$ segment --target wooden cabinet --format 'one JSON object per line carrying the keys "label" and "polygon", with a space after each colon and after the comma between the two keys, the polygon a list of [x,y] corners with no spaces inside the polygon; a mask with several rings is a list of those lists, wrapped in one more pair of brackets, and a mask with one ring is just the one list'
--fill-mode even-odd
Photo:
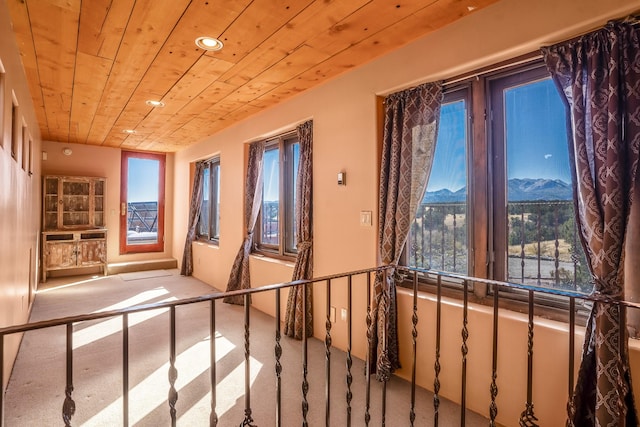
{"label": "wooden cabinet", "polygon": [[105,208],[106,182],[105,178],[93,177],[45,176],[43,183],[43,209],[42,258],[42,281],[46,282],[48,271],[101,266],[103,273],[107,275],[107,231],[105,227]]}
{"label": "wooden cabinet", "polygon": [[45,176],[43,186],[43,231],[67,229],[100,228],[105,226],[105,218],[104,202],[106,186],[106,178],[90,177]]}

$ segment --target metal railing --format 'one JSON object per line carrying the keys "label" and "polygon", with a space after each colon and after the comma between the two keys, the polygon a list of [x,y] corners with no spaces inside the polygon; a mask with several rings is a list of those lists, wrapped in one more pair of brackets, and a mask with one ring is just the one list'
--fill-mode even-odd
{"label": "metal railing", "polygon": [[[376,274],[389,274],[390,265],[318,278],[271,285],[238,291],[212,294],[178,300],[18,325],[0,329],[0,379],[4,379],[4,353],[5,337],[30,331],[61,326],[66,326],[66,384],[61,416],[66,426],[70,426],[78,404],[74,398],[74,326],[98,319],[120,318],[122,326],[122,413],[123,425],[129,425],[129,316],[135,313],[164,308],[169,310],[168,398],[166,402],[172,425],[176,425],[177,415],[176,403],[180,396],[175,384],[179,373],[176,367],[176,311],[177,307],[200,303],[209,303],[209,334],[214,338],[216,331],[216,306],[219,300],[227,296],[242,296],[244,300],[244,419],[239,421],[241,426],[253,426],[250,377],[251,295],[267,292],[275,292],[274,346],[275,362],[273,369],[274,381],[273,403],[275,412],[275,426],[281,426],[284,415],[282,397],[281,328],[281,290],[295,287],[325,286],[325,313],[314,314],[325,318],[324,345],[324,380],[325,402],[309,402],[307,394],[310,386],[308,375],[308,339],[305,329],[300,343],[302,356],[301,364],[302,378],[300,402],[304,427],[309,424],[308,416],[310,405],[319,404],[324,406],[325,425],[330,425],[331,413],[338,397],[330,392],[333,379],[331,370],[332,346],[332,285],[346,286],[347,332],[345,385],[346,425],[352,425],[352,400],[353,364],[352,347],[354,340],[362,340],[370,351],[374,340],[368,327],[366,337],[354,336],[352,312],[358,303],[366,314],[366,324],[369,328],[372,323],[373,282]],[[460,424],[465,426],[467,413],[467,357],[470,351],[469,304],[469,287],[476,283],[482,283],[491,288],[493,297],[492,365],[491,382],[486,385],[490,392],[490,401],[486,402],[490,425],[495,426],[498,412],[497,395],[499,319],[500,291],[511,287],[528,293],[528,328],[526,349],[528,361],[526,401],[520,419],[521,425],[534,426],[536,422],[533,399],[534,315],[534,299],[536,294],[551,294],[569,300],[568,350],[568,397],[573,392],[574,382],[575,317],[576,300],[593,301],[640,309],[640,304],[600,299],[571,291],[493,281],[437,271],[403,267],[396,267],[394,275],[397,279],[403,278],[412,284],[412,302],[411,325],[412,349],[403,349],[412,353],[410,409],[405,421],[394,420],[394,425],[414,425],[416,417],[416,370],[419,362],[426,356],[418,353],[418,341],[424,333],[436,335],[434,346],[431,350],[435,356],[433,389],[433,423],[437,426],[440,418],[441,392],[441,371],[451,360],[441,359],[442,339],[452,339],[443,335],[442,289],[443,281],[454,280],[460,282],[462,291],[460,334],[462,340],[460,348]],[[418,310],[418,280],[428,280],[435,285],[435,325],[418,327],[419,319],[433,314]],[[367,426],[371,423],[372,387],[381,388],[380,425],[386,424],[387,383],[371,381],[370,369],[365,369],[365,388],[364,419]],[[211,338],[209,366],[210,374],[211,410],[209,420],[211,426],[217,426],[216,397],[225,390],[218,390],[216,372],[216,340]],[[354,286],[365,287],[366,300],[356,302],[352,295]],[[4,393],[0,393],[0,426],[4,423]],[[302,325],[306,325],[307,314],[303,313]],[[364,365],[369,366],[369,350]],[[303,298],[302,307],[307,306]]]}

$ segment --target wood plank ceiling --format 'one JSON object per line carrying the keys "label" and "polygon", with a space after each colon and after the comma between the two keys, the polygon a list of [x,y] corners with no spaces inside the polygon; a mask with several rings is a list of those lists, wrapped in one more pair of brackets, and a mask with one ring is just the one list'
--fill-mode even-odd
{"label": "wood plank ceiling", "polygon": [[[7,0],[15,33],[36,111],[42,137],[46,140],[165,152],[177,151],[243,119],[467,15],[498,0],[100,0]],[[223,40],[224,48],[216,53],[196,48],[195,38],[206,35]],[[146,100],[162,100],[166,106],[157,109],[146,105]],[[135,134],[124,134],[125,129],[135,129]]]}

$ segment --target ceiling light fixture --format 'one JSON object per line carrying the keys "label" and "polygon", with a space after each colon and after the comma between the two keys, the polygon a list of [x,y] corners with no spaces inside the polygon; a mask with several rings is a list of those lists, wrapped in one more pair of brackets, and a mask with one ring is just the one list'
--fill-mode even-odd
{"label": "ceiling light fixture", "polygon": [[66,156],[70,156],[73,152],[71,148],[67,147],[65,147],[64,149],[63,147],[62,153]]}
{"label": "ceiling light fixture", "polygon": [[122,131],[123,133],[130,134],[135,134],[136,132],[135,130],[131,129],[126,129]]}
{"label": "ceiling light fixture", "polygon": [[222,49],[224,45],[221,41],[215,38],[211,37],[204,36],[202,37],[198,37],[195,41],[196,46],[204,50],[213,51],[218,51]]}
{"label": "ceiling light fixture", "polygon": [[165,103],[161,101],[152,100],[148,100],[144,103],[149,106],[152,107],[164,107],[165,105]]}

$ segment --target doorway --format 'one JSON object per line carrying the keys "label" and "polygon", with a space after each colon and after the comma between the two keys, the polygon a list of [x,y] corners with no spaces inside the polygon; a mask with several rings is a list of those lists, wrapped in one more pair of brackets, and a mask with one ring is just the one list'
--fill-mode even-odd
{"label": "doorway", "polygon": [[120,254],[148,252],[160,252],[164,251],[165,154],[122,151],[121,168],[120,243]]}

